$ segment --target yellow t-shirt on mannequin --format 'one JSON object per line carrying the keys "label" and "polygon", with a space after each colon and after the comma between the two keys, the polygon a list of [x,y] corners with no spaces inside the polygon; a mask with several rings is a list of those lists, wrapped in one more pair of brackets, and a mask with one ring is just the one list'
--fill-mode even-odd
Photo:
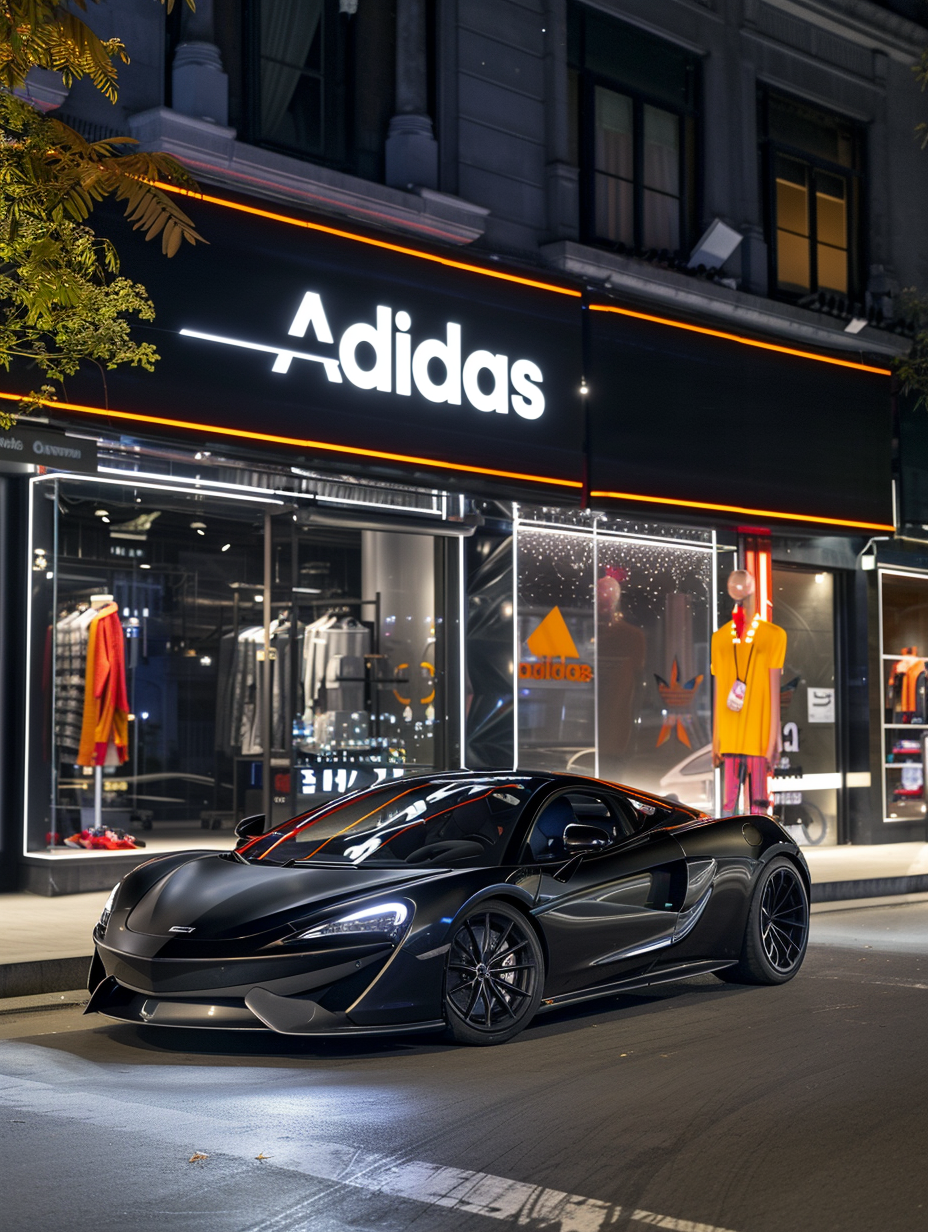
{"label": "yellow t-shirt on mannequin", "polygon": [[[729,621],[713,634],[711,644],[711,671],[715,678],[714,722],[719,754],[766,756],[770,740],[771,706],[769,672],[774,669],[783,669],[787,640],[786,632],[778,626],[755,617],[746,627],[742,639],[737,639],[734,621]],[[739,680],[744,686],[741,709],[732,710],[728,704],[733,687]]]}

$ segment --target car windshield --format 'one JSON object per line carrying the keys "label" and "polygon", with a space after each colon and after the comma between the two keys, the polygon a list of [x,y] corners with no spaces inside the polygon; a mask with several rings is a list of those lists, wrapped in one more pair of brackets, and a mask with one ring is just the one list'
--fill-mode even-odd
{"label": "car windshield", "polygon": [[540,782],[529,777],[492,775],[478,779],[395,781],[336,800],[304,818],[299,818],[238,848],[238,854],[248,861],[301,865],[313,862],[333,862],[367,866],[487,864],[499,863],[524,806]]}

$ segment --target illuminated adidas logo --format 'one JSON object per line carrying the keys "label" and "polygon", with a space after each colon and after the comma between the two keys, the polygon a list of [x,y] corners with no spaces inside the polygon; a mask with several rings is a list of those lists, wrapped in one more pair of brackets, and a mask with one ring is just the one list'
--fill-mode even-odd
{"label": "illuminated adidas logo", "polygon": [[593,681],[593,665],[581,662],[567,662],[567,660],[579,660],[580,656],[563,616],[558,606],[554,606],[529,636],[526,641],[527,648],[538,661],[534,662],[520,661],[519,666],[519,679],[546,680],[557,680],[584,683]]}

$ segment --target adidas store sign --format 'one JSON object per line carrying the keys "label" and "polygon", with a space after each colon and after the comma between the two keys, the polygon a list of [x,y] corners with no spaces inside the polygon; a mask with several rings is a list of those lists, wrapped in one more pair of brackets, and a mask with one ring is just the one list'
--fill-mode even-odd
{"label": "adidas store sign", "polygon": [[306,291],[287,332],[291,338],[311,338],[321,347],[334,349],[315,354],[286,345],[274,346],[186,328],[180,329],[181,336],[274,355],[271,373],[287,375],[296,361],[321,365],[329,382],[338,385],[346,380],[359,389],[410,397],[415,393],[434,404],[462,405],[465,399],[477,411],[507,415],[511,412],[525,420],[538,420],[545,411],[542,370],[534,361],[476,349],[464,356],[461,324],[447,322],[443,337],[425,338],[413,346],[412,318],[408,312],[380,305],[375,308],[375,323],[357,322],[347,326],[336,343],[320,293]]}

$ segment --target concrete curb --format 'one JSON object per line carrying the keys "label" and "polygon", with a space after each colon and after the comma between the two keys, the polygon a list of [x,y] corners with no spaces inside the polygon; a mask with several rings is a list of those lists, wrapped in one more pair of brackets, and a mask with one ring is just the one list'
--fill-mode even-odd
{"label": "concrete curb", "polygon": [[928,875],[888,877],[828,882],[813,884],[811,890],[811,903],[820,903],[862,899],[880,898],[928,892]]}
{"label": "concrete curb", "polygon": [[0,964],[0,999],[68,991],[85,986],[91,960],[91,955],[77,957],[57,958],[6,964]]}

